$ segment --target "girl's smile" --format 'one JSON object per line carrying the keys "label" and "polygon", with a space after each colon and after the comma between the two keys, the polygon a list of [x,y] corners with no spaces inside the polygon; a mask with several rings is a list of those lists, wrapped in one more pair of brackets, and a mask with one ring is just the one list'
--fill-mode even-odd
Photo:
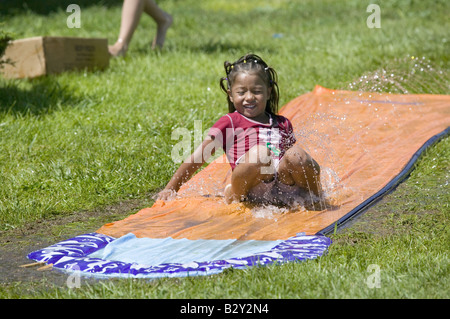
{"label": "girl's smile", "polygon": [[271,87],[268,87],[261,77],[256,74],[241,72],[236,77],[232,85],[231,90],[228,90],[228,94],[232,103],[234,104],[236,110],[243,115],[254,120],[264,123],[268,123],[269,118],[265,111],[267,102],[270,96],[271,91]]}

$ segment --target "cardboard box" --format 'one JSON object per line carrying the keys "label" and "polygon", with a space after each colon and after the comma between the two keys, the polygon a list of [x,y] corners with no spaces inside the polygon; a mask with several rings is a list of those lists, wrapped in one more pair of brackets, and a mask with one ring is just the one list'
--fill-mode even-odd
{"label": "cardboard box", "polygon": [[65,71],[86,69],[90,70],[97,69],[103,70],[109,66],[109,60],[110,56],[108,50],[107,39],[94,38],[54,37],[35,37],[11,41],[6,49],[2,60],[10,59],[14,64],[4,64],[2,71],[4,78],[31,78],[49,74],[57,74]]}

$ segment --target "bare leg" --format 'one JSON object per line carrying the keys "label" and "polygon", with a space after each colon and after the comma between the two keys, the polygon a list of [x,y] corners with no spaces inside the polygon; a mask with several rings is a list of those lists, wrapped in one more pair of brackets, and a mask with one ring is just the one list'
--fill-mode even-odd
{"label": "bare leg", "polygon": [[227,186],[225,190],[225,200],[228,204],[234,201],[243,201],[251,189],[262,182],[268,182],[274,179],[274,171],[271,165],[270,152],[267,147],[257,145],[248,151],[235,168],[232,174],[231,181],[231,186]]}
{"label": "bare leg", "polygon": [[154,0],[145,0],[144,10],[148,15],[152,17],[157,24],[157,32],[152,44],[152,49],[158,48],[162,48],[165,40],[167,30],[171,25],[173,21],[172,16],[167,13],[158,7]]}
{"label": "bare leg", "polygon": [[141,0],[124,0],[122,9],[121,18],[121,24],[120,28],[119,37],[117,41],[114,45],[109,47],[109,51],[112,56],[123,56],[125,55],[134,32],[138,24],[143,11],[144,6],[144,2]]}
{"label": "bare leg", "polygon": [[288,185],[296,185],[305,190],[311,192],[319,198],[322,194],[322,188],[320,182],[320,167],[316,161],[307,153],[303,149],[296,145],[295,145],[287,151],[280,163],[278,170],[278,178],[281,183]]}
{"label": "bare leg", "polygon": [[172,17],[158,7],[154,0],[124,0],[122,11],[119,37],[116,43],[109,47],[109,51],[112,56],[124,56],[128,48],[130,42],[140,20],[142,13],[145,12],[153,18],[157,24],[157,34],[154,41],[154,45],[157,46],[162,47],[164,42],[166,33],[172,22]]}

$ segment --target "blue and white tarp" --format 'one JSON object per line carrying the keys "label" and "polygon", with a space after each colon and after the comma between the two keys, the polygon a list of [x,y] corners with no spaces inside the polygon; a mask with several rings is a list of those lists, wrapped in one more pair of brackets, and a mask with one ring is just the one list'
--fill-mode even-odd
{"label": "blue and white tarp", "polygon": [[283,241],[248,241],[226,240],[194,240],[166,238],[162,239],[136,238],[132,233],[117,239],[109,236],[97,233],[88,233],[58,243],[43,249],[30,253],[27,258],[40,262],[53,264],[53,268],[66,272],[98,278],[120,277],[139,278],[180,277],[218,274],[228,268],[242,269],[253,266],[300,261],[317,258],[325,253],[331,243],[330,239],[324,236],[307,236],[300,234]]}

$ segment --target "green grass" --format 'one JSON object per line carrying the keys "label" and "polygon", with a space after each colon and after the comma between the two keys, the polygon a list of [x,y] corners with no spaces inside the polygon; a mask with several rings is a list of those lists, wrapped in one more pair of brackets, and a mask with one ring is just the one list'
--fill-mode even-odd
{"label": "green grass", "polygon": [[[330,247],[328,254],[318,259],[305,262],[254,268],[243,270],[228,270],[221,274],[212,276],[175,279],[162,279],[153,281],[133,280],[117,280],[101,281],[95,284],[81,279],[82,284],[81,288],[68,289],[67,287],[57,288],[44,291],[31,287],[27,295],[19,294],[20,286],[8,290],[6,296],[12,298],[18,297],[47,298],[197,298],[289,298],[418,298],[446,298],[450,296],[447,288],[450,283],[450,266],[448,252],[450,233],[448,226],[450,215],[448,207],[448,196],[442,189],[448,181],[450,139],[447,138],[428,151],[419,162],[417,167],[409,179],[377,206],[368,212],[357,225],[331,236],[334,242]],[[380,288],[371,288],[368,284],[371,273],[369,265],[376,265],[380,271]],[[427,174],[427,178],[423,179],[423,174]],[[417,202],[410,202],[413,197]]]}
{"label": "green grass", "polygon": [[[82,210],[89,210],[126,200],[148,198],[167,183],[177,166],[171,159],[171,131],[178,126],[193,129],[194,120],[202,120],[204,131],[226,110],[225,99],[218,86],[224,60],[233,60],[250,51],[260,54],[278,71],[282,104],[313,89],[316,84],[332,88],[345,88],[365,74],[387,68],[403,75],[413,67],[410,56],[425,57],[432,69],[409,77],[408,92],[448,94],[449,40],[449,1],[385,1],[381,3],[381,29],[369,29],[366,25],[368,1],[219,1],[167,1],[157,3],[174,16],[174,24],[168,33],[165,48],[161,53],[150,51],[150,45],[155,29],[153,21],[143,15],[125,59],[113,59],[105,72],[73,72],[31,80],[0,80],[0,231],[7,231],[40,220]],[[150,283],[139,281],[109,281],[75,290],[62,289],[43,293],[44,297],[91,298],[95,297],[216,298],[448,298],[449,275],[448,244],[448,196],[449,143],[447,139],[431,149],[409,180],[391,195],[391,200],[372,211],[382,229],[392,230],[381,235],[367,230],[353,230],[332,237],[335,241],[326,257],[304,263],[236,271],[206,278],[164,279]],[[66,28],[66,7],[72,1],[48,1],[55,5],[43,7],[40,1],[28,0],[26,6],[16,1],[3,1],[0,16],[5,31],[17,38],[43,35],[105,37],[112,43],[116,40],[120,19],[121,1],[80,1],[82,29]],[[378,264],[381,270],[381,289],[369,289],[365,283],[369,264]],[[0,296],[14,296],[15,289],[0,290]],[[381,87],[386,92],[393,88]]]}

